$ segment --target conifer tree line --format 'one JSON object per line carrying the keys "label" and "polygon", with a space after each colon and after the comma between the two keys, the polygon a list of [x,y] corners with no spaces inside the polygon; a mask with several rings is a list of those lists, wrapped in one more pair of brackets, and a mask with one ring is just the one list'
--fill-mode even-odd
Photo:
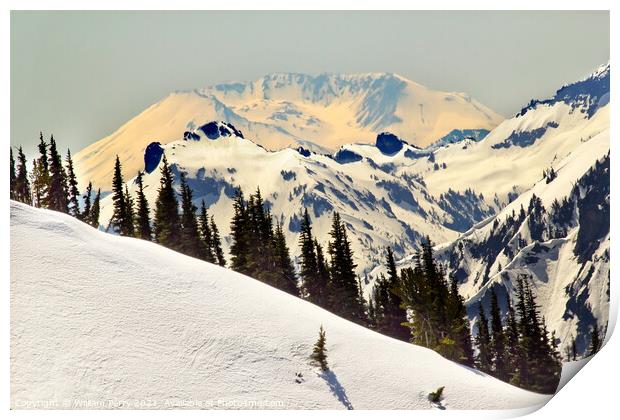
{"label": "conifer tree line", "polygon": [[160,180],[154,210],[154,217],[151,221],[151,209],[144,192],[144,172],[138,172],[135,181],[135,200],[130,193],[122,172],[122,165],[118,156],[115,161],[112,185],[113,214],[106,229],[123,236],[127,236],[155,242],[181,253],[226,267],[219,231],[212,216],[210,219],[203,200],[199,214],[193,202],[193,192],[188,183],[184,173],[180,173],[180,195],[174,188],[174,174],[164,154],[160,171]]}
{"label": "conifer tree line", "polygon": [[442,268],[435,260],[430,239],[426,238],[420,245],[420,250],[414,256],[414,263],[412,267],[403,268],[398,276],[391,249],[388,249],[387,258],[388,278],[381,277],[373,292],[373,307],[377,328],[390,336],[404,340],[408,337],[412,343],[433,349],[447,358],[469,366],[474,366],[474,355],[469,323],[463,298],[459,294],[456,280],[452,278],[449,282]]}
{"label": "conifer tree line", "polygon": [[[53,134],[47,143],[40,132],[38,148],[38,156],[33,159],[30,173],[28,173],[26,157],[21,146],[17,150],[17,160],[15,160],[12,146],[10,150],[10,198],[17,201],[37,207],[49,209],[69,214],[95,227],[99,227],[99,217],[101,193],[99,189],[95,195],[91,182],[88,186],[83,197],[80,196],[71,153],[69,149],[63,162]],[[83,203],[80,207],[80,197]]]}
{"label": "conifer tree line", "polygon": [[490,324],[483,306],[479,305],[479,314],[476,324],[478,332],[476,341],[479,351],[476,359],[479,369],[517,386],[537,392],[546,393],[554,393],[561,375],[561,357],[558,350],[555,332],[549,333],[544,318],[540,316],[535,296],[528,282],[528,278],[522,275],[516,279],[516,302],[512,302],[508,295],[505,303],[507,316],[503,323],[496,291],[491,288]]}
{"label": "conifer tree line", "polygon": [[[525,277],[517,278],[517,300],[514,304],[507,295],[505,305],[505,315],[503,319],[497,293],[491,288],[489,313],[480,303],[475,325],[476,337],[472,338],[469,321],[463,299],[458,292],[458,285],[455,278],[448,279],[441,266],[436,263],[430,241],[427,237],[421,244],[412,267],[404,268],[397,274],[392,251],[388,247],[386,260],[387,276],[381,275],[372,292],[368,308],[369,325],[381,333],[433,349],[448,359],[480,370],[519,387],[542,393],[554,393],[560,378],[561,360],[554,331],[550,335],[540,315],[534,294]],[[595,327],[589,352],[596,352],[600,347],[600,335]]]}
{"label": "conifer tree line", "polygon": [[296,296],[299,295],[297,276],[295,270],[280,222],[276,221],[275,228],[270,209],[264,202],[259,188],[245,200],[243,190],[238,187],[233,204],[233,215],[230,226],[232,241],[230,251],[232,269],[262,281]]}
{"label": "conifer tree line", "polygon": [[353,255],[345,224],[338,212],[334,212],[327,248],[327,259],[323,248],[312,232],[311,219],[306,208],[301,223],[299,243],[301,252],[300,259],[300,267],[301,287],[300,296],[334,313],[352,321],[362,324],[368,324],[368,314],[361,284],[355,273],[356,266],[353,260]]}

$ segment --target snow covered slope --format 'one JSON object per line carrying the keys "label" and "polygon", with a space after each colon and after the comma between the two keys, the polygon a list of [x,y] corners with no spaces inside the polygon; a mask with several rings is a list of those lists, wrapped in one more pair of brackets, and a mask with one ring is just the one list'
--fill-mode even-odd
{"label": "snow covered slope", "polygon": [[[432,351],[380,335],[246,276],[182,255],[149,242],[104,234],[66,215],[11,202],[11,404],[13,408],[36,407],[36,402],[57,403],[59,408],[92,406],[134,408],[135,399],[145,404],[142,408],[194,407],[199,402],[208,408],[284,408],[429,409],[428,393],[445,385],[443,406],[449,409],[503,409],[542,405],[549,397],[533,394],[447,360]],[[308,359],[321,324],[326,329],[329,372],[322,374]]]}
{"label": "snow covered slope", "polygon": [[221,120],[233,124],[255,142],[273,150],[300,145],[314,150],[333,151],[343,144],[357,142],[372,143],[378,132],[389,131],[419,146],[425,146],[447,134],[454,129],[492,129],[504,118],[465,94],[434,91],[395,74],[385,73],[353,74],[323,74],[316,76],[284,73],[268,75],[256,81],[224,83],[193,91],[173,93],[129,121],[109,136],[80,151],[74,159],[79,181],[84,184],[91,180],[105,189],[110,185],[112,176],[107,164],[117,153],[130,172],[135,173],[141,166],[142,152],[147,144],[157,140],[163,144],[176,140],[181,132],[194,129],[208,121]]}
{"label": "snow covered slope", "polygon": [[440,148],[434,151],[431,158],[419,159],[402,163],[395,172],[402,175],[415,174],[423,179],[432,195],[445,194],[449,189],[460,191],[470,188],[490,199],[496,194],[503,201],[531,188],[540,178],[542,171],[558,164],[584,142],[609,128],[609,63],[583,80],[564,86],[553,98],[543,101],[534,101],[514,117],[506,120],[478,142],[468,140]]}
{"label": "snow covered slope", "polygon": [[610,243],[609,232],[610,215],[609,204],[609,131],[595,137],[578,149],[560,164],[556,178],[551,181],[544,179],[512,203],[491,221],[470,231],[448,247],[440,251],[449,263],[449,268],[463,283],[460,290],[466,296],[473,316],[477,301],[489,302],[491,287],[502,299],[507,292],[515,299],[515,279],[519,276],[526,276],[533,287],[550,331],[555,330],[563,351],[575,337],[579,354],[585,352],[590,341],[590,332],[596,323],[603,329],[607,324],[609,308]]}
{"label": "snow covered slope", "polygon": [[[389,244],[400,257],[411,253],[422,236],[429,235],[438,242],[453,240],[473,224],[496,212],[497,207],[486,203],[476,195],[450,198],[459,201],[460,206],[452,206],[450,199],[442,200],[429,194],[425,185],[414,176],[394,176],[393,162],[408,160],[407,155],[426,152],[404,143],[394,136],[387,134],[379,134],[376,145],[345,145],[332,157],[300,149],[287,148],[279,151],[269,151],[247,139],[231,124],[210,122],[184,134],[183,139],[163,145],[152,143],[145,151],[145,193],[153,211],[159,186],[161,157],[164,152],[173,170],[177,188],[180,181],[179,172],[185,172],[190,186],[194,192],[194,201],[198,208],[203,198],[225,237],[228,235],[232,214],[232,203],[237,185],[242,187],[246,197],[260,187],[262,196],[270,207],[273,214],[284,227],[287,240],[294,256],[299,255],[298,242],[300,223],[304,208],[308,208],[313,222],[314,233],[322,244],[326,245],[334,211],[339,211],[347,225],[360,275],[371,269],[383,259],[383,250]],[[102,202],[100,222],[106,226],[113,213],[112,196],[107,196]],[[134,193],[136,186],[130,181],[130,192]],[[131,174],[123,167],[126,177],[130,178],[136,173]],[[468,202],[475,210],[462,205]],[[230,242],[224,242],[226,252]]]}

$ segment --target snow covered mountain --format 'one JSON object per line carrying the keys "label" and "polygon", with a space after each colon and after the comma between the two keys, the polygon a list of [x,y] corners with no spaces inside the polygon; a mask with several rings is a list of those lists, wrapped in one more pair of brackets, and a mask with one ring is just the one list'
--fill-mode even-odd
{"label": "snow covered mountain", "polygon": [[91,181],[106,188],[110,185],[112,176],[107,163],[118,154],[130,173],[134,173],[142,167],[142,152],[149,143],[156,141],[165,144],[178,138],[180,133],[193,130],[208,121],[219,120],[229,122],[245,133],[247,137],[271,150],[300,146],[319,152],[335,151],[341,145],[355,142],[372,143],[378,132],[389,131],[417,146],[425,146],[455,130],[489,130],[498,125],[504,118],[465,94],[435,91],[397,75],[389,73],[350,74],[324,74],[313,76],[301,74],[282,73],[268,75],[256,81],[223,83],[198,90],[172,93],[129,121],[109,136],[87,147],[74,157],[80,183]]}
{"label": "snow covered mountain", "polygon": [[[602,68],[589,78],[562,88],[558,92],[582,92],[573,96],[557,93],[561,100],[539,101],[514,117],[505,121],[485,136],[483,130],[453,132],[440,143],[424,149],[409,144],[393,134],[385,132],[378,135],[374,144],[345,144],[329,155],[313,152],[305,148],[287,148],[269,152],[229,123],[217,122],[201,124],[192,130],[186,130],[182,138],[164,145],[159,142],[150,143],[141,153],[143,164],[138,170],[146,170],[146,193],[150,203],[154,203],[159,177],[157,168],[164,150],[176,173],[185,172],[195,195],[196,205],[203,197],[225,236],[228,232],[235,187],[240,186],[248,194],[259,186],[273,213],[283,225],[294,256],[298,254],[297,247],[300,213],[304,207],[310,208],[319,240],[326,241],[333,209],[342,214],[351,234],[359,271],[362,275],[382,263],[384,247],[391,245],[400,258],[414,251],[420,238],[427,235],[436,243],[450,243],[476,223],[495,214],[522,193],[531,189],[539,180],[544,171],[556,166],[590,139],[609,128],[609,111],[601,83],[596,83],[591,98],[583,86],[594,86],[589,80],[604,80],[606,71]],[[103,200],[101,222],[106,224],[112,213],[111,198]],[[129,178],[137,172],[131,172],[123,161],[125,174]]]}
{"label": "snow covered mountain", "polygon": [[450,245],[440,250],[440,255],[448,264],[449,269],[462,283],[460,290],[466,297],[472,319],[476,314],[477,303],[481,301],[486,308],[493,288],[504,303],[507,292],[515,301],[517,276],[525,276],[533,287],[550,331],[555,331],[563,350],[571,344],[572,338],[576,338],[577,352],[584,353],[590,342],[591,331],[595,324],[604,329],[608,321],[609,303],[610,249],[609,226],[610,222],[609,135],[608,130],[591,139],[561,162],[554,177],[543,178],[530,190],[520,196],[495,217],[477,226]]}
{"label": "snow covered mountain", "polygon": [[[477,224],[454,241],[438,245],[439,256],[461,283],[459,292],[466,297],[471,319],[476,317],[478,301],[488,305],[491,288],[496,290],[503,309],[507,292],[514,300],[516,278],[523,275],[530,280],[550,330],[555,330],[562,351],[575,337],[578,351],[583,352],[590,341],[590,331],[596,322],[603,329],[608,320],[609,298],[609,69],[608,63],[583,80],[562,87],[553,98],[542,101],[533,101],[513,118],[505,121],[479,142],[470,141],[441,148],[434,152],[434,161],[420,160],[396,171],[401,174],[416,173],[422,178],[430,193],[435,195],[449,188],[463,188],[471,186],[488,197],[492,192],[512,202],[495,215]],[[411,257],[400,260],[400,266],[408,266],[412,261]],[[383,268],[377,268],[371,275],[375,277]]]}
{"label": "snow covered mountain", "polygon": [[[150,242],[104,234],[67,215],[11,202],[11,408],[277,408],[320,409],[422,409],[439,408],[428,401],[427,394],[445,385],[442,409],[534,409],[551,398],[522,390],[477,371],[446,360],[433,351],[383,336],[340,318],[316,306],[243,275],[177,253]],[[324,373],[309,360],[321,324],[326,329],[329,371]],[[32,244],[37,243],[34,259]]]}
{"label": "snow covered mountain", "polygon": [[[232,202],[238,185],[248,195],[260,187],[262,195],[274,216],[284,227],[287,240],[294,256],[299,255],[298,242],[300,223],[304,208],[308,208],[313,222],[314,233],[323,244],[327,242],[333,211],[339,211],[348,228],[360,275],[382,262],[385,247],[391,245],[397,254],[403,256],[413,252],[422,237],[428,235],[441,242],[452,240],[475,223],[495,213],[499,208],[491,201],[489,205],[478,195],[471,193],[456,194],[444,199],[430,195],[424,183],[414,176],[394,176],[394,164],[428,153],[403,142],[394,135],[384,133],[379,135],[375,145],[347,145],[332,156],[315,153],[303,148],[269,151],[249,140],[231,124],[213,121],[185,133],[182,139],[167,144],[151,143],[144,152],[145,192],[153,213],[161,174],[159,169],[164,152],[175,175],[175,184],[179,188],[180,172],[184,172],[194,193],[194,201],[198,208],[203,198],[224,236],[226,252],[230,244],[229,231],[232,214]],[[100,222],[105,226],[113,214],[112,196],[102,199]],[[131,193],[135,193],[135,186],[133,180],[129,182]]]}

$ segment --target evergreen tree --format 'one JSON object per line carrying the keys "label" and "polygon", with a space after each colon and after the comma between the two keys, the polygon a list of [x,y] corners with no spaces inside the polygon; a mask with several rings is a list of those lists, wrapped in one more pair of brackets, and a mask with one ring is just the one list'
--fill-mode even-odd
{"label": "evergreen tree", "polygon": [[78,183],[74,172],[74,168],[70,150],[68,149],[66,158],[67,170],[67,181],[68,203],[68,210],[69,214],[77,218],[80,216],[80,211],[78,198],[79,196]]}
{"label": "evergreen tree", "polygon": [[324,329],[321,324],[319,334],[319,338],[314,346],[312,356],[311,354],[312,359],[318,363],[322,371],[327,371],[328,367],[326,349],[326,338]]}
{"label": "evergreen tree", "polygon": [[39,162],[40,161],[42,171],[46,173],[49,171],[48,160],[47,144],[44,140],[42,132],[40,132],[40,141],[38,145],[38,149],[40,154]]}
{"label": "evergreen tree", "polygon": [[184,173],[181,173],[181,197],[182,201],[181,205],[182,209],[181,222],[181,234],[180,238],[179,251],[187,255],[197,258],[202,258],[204,255],[204,245],[201,239],[198,229],[198,223],[196,217],[196,208],[193,202],[193,194],[191,189],[188,185]]}
{"label": "evergreen tree", "polygon": [[369,298],[368,305],[368,327],[372,329],[376,329],[377,323],[377,319],[375,307],[375,300],[374,291],[374,287],[371,293],[371,297]]}
{"label": "evergreen tree", "polygon": [[152,231],[150,221],[150,211],[148,203],[144,193],[143,176],[143,172],[139,172],[136,179],[137,189],[137,206],[135,222],[135,233],[138,238],[150,241],[152,240]]}
{"label": "evergreen tree", "polygon": [[277,282],[276,287],[289,293],[295,296],[299,296],[299,293],[294,265],[290,257],[289,251],[281,225],[277,222],[273,242],[276,264]]}
{"label": "evergreen tree", "polygon": [[274,245],[274,235],[272,219],[269,209],[265,209],[265,204],[261,195],[259,187],[256,192],[249,197],[247,208],[248,222],[246,226],[249,242],[247,268],[249,275],[276,287],[279,281],[276,272],[276,259]]}
{"label": "evergreen tree", "polygon": [[509,378],[507,368],[507,362],[506,357],[507,355],[506,340],[501,319],[501,314],[497,296],[494,288],[491,288],[491,352],[494,376],[502,380],[507,381]]}
{"label": "evergreen tree", "polygon": [[210,224],[205,204],[204,199],[201,202],[200,214],[198,219],[200,231],[200,235],[203,242],[203,253],[202,257],[205,261],[213,263],[217,262],[216,261],[216,257],[214,252],[213,233]]}
{"label": "evergreen tree", "polygon": [[32,187],[33,191],[34,205],[37,207],[45,207],[47,204],[47,199],[50,183],[50,176],[48,162],[48,158],[47,143],[44,141],[42,133],[40,133],[40,141],[38,145],[39,157],[33,161],[33,166]]}
{"label": "evergreen tree", "polygon": [[129,219],[129,215],[128,202],[124,187],[124,180],[122,174],[122,169],[119,157],[117,154],[115,162],[112,185],[113,214],[108,226],[108,231],[110,228],[117,234],[124,236],[133,236],[133,221]]}
{"label": "evergreen tree", "polygon": [[[399,292],[404,305],[410,312],[410,320],[405,324],[410,328],[412,336],[412,343],[430,348],[434,348],[439,341],[438,336],[439,331],[434,321],[437,318],[434,313],[435,311],[428,280],[423,269],[419,252],[414,253],[414,263],[413,267],[408,267],[401,270],[401,286]],[[377,308],[377,316],[379,316]]]}
{"label": "evergreen tree", "polygon": [[590,345],[588,351],[588,357],[591,356],[595,355],[600,349],[602,344],[600,335],[598,325],[596,322],[593,327],[591,332]]}
{"label": "evergreen tree", "polygon": [[13,155],[13,150],[11,146],[10,148],[10,199],[14,200],[15,198],[15,190],[16,176],[15,161]]}
{"label": "evergreen tree", "polygon": [[92,195],[92,182],[89,182],[84,195],[83,194],[84,208],[79,218],[86,223],[90,224],[90,217],[92,205],[91,199]]}
{"label": "evergreen tree", "polygon": [[506,342],[507,371],[509,375],[509,382],[513,383],[515,380],[515,376],[518,372],[520,356],[519,335],[519,329],[514,308],[509,295],[507,294],[506,298],[507,314],[507,323],[505,332]]}
{"label": "evergreen tree", "polygon": [[127,185],[125,183],[125,189],[124,194],[126,213],[126,217],[124,229],[126,236],[135,237],[135,226],[134,228],[135,220],[134,203],[133,199],[129,193]]}
{"label": "evergreen tree", "polygon": [[17,172],[15,181],[14,194],[16,200],[27,204],[31,204],[32,200],[30,185],[27,172],[26,158],[24,153],[22,147],[19,147],[18,152],[18,159]]}
{"label": "evergreen tree", "polygon": [[154,234],[155,241],[171,249],[178,249],[180,240],[180,227],[181,225],[176,194],[173,185],[173,175],[164,154],[161,174],[160,185],[155,207]]}
{"label": "evergreen tree", "polygon": [[32,168],[30,179],[32,187],[32,204],[36,207],[40,207],[44,205],[43,200],[44,195],[43,186],[41,185],[42,179],[42,174],[40,168],[39,159],[33,159]]}
{"label": "evergreen tree", "polygon": [[407,320],[406,311],[402,306],[402,300],[399,295],[400,283],[392,250],[390,246],[387,248],[386,259],[388,277],[382,276],[376,284],[375,289],[375,297],[374,314],[377,331],[389,336],[405,341],[409,340],[411,336],[409,328],[403,325]]}
{"label": "evergreen tree", "polygon": [[452,276],[450,286],[450,293],[448,301],[448,319],[450,319],[450,326],[449,337],[452,337],[455,343],[455,358],[453,360],[468,366],[474,366],[474,355],[472,345],[472,341],[470,329],[470,325],[465,305],[464,300],[458,291],[458,284],[456,278]]}
{"label": "evergreen tree", "polygon": [[330,268],[326,260],[324,255],[323,248],[318,242],[315,237],[314,242],[314,246],[316,255],[316,259],[317,269],[318,270],[315,282],[316,287],[315,290],[318,290],[318,296],[320,296],[319,302],[317,304],[322,305],[320,304],[327,305],[327,299],[329,292]]}
{"label": "evergreen tree", "polygon": [[219,265],[225,268],[226,264],[226,260],[223,253],[219,231],[215,222],[213,216],[211,216],[211,225],[212,239],[213,251],[215,255],[218,266]]}
{"label": "evergreen tree", "polygon": [[[300,230],[299,244],[301,252],[300,259],[300,275],[302,282],[302,293],[305,298],[319,306],[326,307],[327,303],[327,285],[329,277],[329,272],[326,265],[323,253],[322,248],[313,236],[312,232],[311,221],[307,208],[305,208],[301,223]],[[319,263],[319,251],[321,260]]]}
{"label": "evergreen tree", "polygon": [[454,295],[447,284],[444,271],[434,260],[432,245],[428,236],[420,245],[420,249],[414,256],[414,265],[401,271],[401,281],[399,293],[405,307],[410,311],[409,322],[405,324],[411,328],[413,342],[436,350],[446,357],[455,360],[467,359],[470,352],[463,329],[468,325],[462,316],[461,301],[455,286]]}
{"label": "evergreen tree", "polygon": [[91,208],[90,214],[88,218],[88,223],[90,224],[94,227],[98,229],[99,227],[100,204],[101,195],[101,191],[99,188],[98,191],[93,202],[93,204]]}
{"label": "evergreen tree", "polygon": [[536,392],[549,394],[555,392],[560,379],[561,363],[553,338],[549,338],[544,319],[540,318],[534,294],[529,285],[525,282],[526,278],[521,276],[517,278],[517,312],[519,316],[520,348],[520,359],[517,371],[513,373],[511,383]]}
{"label": "evergreen tree", "polygon": [[52,135],[50,140],[49,161],[49,175],[50,179],[49,184],[49,189],[46,198],[47,207],[50,209],[66,213],[68,212],[68,197],[65,171],[63,166],[61,157],[58,152],[54,138]]}
{"label": "evergreen tree", "polygon": [[231,231],[232,243],[230,248],[231,260],[231,269],[247,275],[251,275],[250,268],[250,238],[249,219],[246,204],[242,190],[238,187],[233,204],[233,209],[234,213],[231,223]]}
{"label": "evergreen tree", "polygon": [[479,352],[476,359],[478,369],[486,373],[492,373],[491,337],[489,332],[488,321],[483,307],[481,303],[479,303],[479,315],[476,324],[478,332],[476,338],[476,342]]}
{"label": "evergreen tree", "polygon": [[355,273],[355,265],[353,261],[353,254],[351,250],[345,227],[338,212],[334,212],[332,224],[332,228],[329,234],[331,238],[328,248],[328,252],[330,256],[330,287],[331,295],[328,304],[331,311],[347,319],[354,321],[359,321],[364,319],[364,309],[362,304],[359,300],[359,291]]}
{"label": "evergreen tree", "polygon": [[577,360],[577,351],[576,340],[573,336],[571,343],[571,352],[572,360],[575,361]]}
{"label": "evergreen tree", "polygon": [[307,209],[304,209],[304,214],[301,222],[300,231],[299,244],[301,252],[300,261],[300,275],[302,282],[302,293],[305,298],[318,305],[325,306],[325,290],[318,277],[317,255],[316,255],[314,239],[312,235],[311,221]]}

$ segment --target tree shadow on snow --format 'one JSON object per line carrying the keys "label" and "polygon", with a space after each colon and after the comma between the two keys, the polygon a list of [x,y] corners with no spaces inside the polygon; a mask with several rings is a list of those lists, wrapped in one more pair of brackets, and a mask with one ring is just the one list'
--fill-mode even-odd
{"label": "tree shadow on snow", "polygon": [[336,376],[335,373],[330,370],[322,372],[319,376],[325,380],[329,386],[331,391],[338,399],[349,411],[354,409],[346,394],[345,388],[341,385]]}

